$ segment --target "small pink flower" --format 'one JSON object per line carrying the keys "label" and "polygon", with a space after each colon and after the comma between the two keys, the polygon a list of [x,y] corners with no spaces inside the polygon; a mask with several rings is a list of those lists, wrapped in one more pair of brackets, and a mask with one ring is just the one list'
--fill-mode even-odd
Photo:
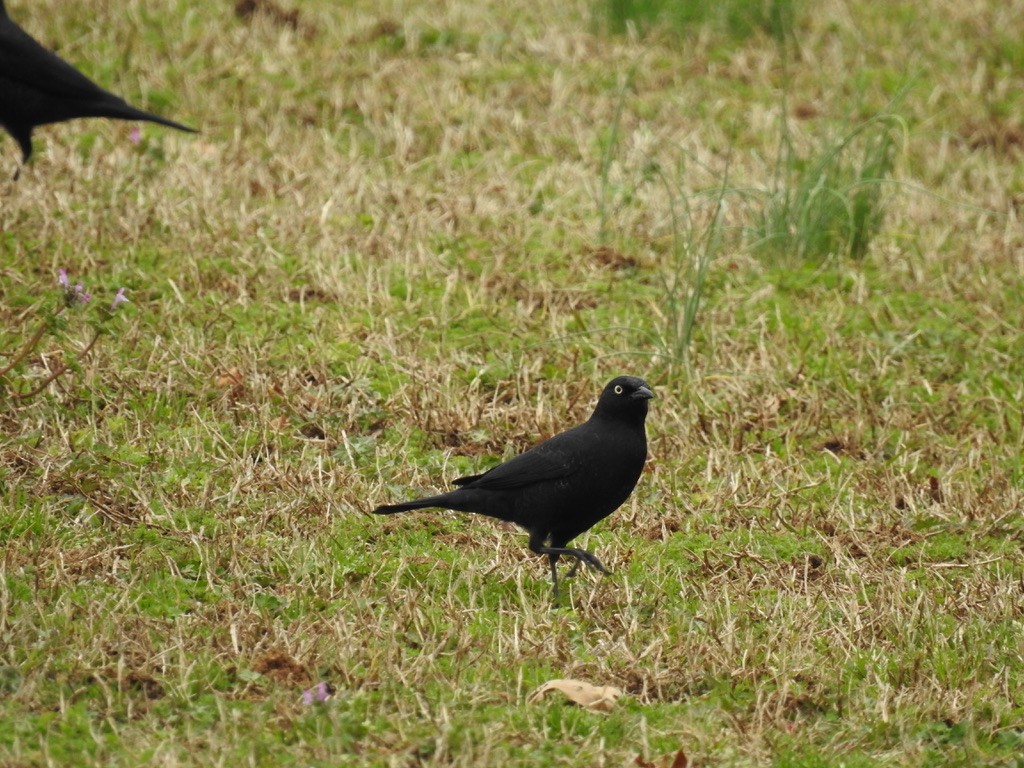
{"label": "small pink flower", "polygon": [[91,298],[91,294],[86,291],[81,281],[72,287],[66,269],[60,269],[58,275],[58,282],[63,290],[65,306],[71,307],[77,304],[83,304],[88,302]]}
{"label": "small pink flower", "polygon": [[322,703],[327,701],[333,692],[332,686],[326,682],[322,681],[314,687],[303,692],[302,696],[302,700],[305,705],[310,706],[316,703]]}
{"label": "small pink flower", "polygon": [[129,141],[135,145],[139,145],[141,141],[141,130],[139,126],[134,126],[131,130],[129,134]]}
{"label": "small pink flower", "polygon": [[118,289],[110,309],[112,311],[116,310],[119,305],[123,303],[128,303],[129,301],[125,295],[125,288],[122,287]]}

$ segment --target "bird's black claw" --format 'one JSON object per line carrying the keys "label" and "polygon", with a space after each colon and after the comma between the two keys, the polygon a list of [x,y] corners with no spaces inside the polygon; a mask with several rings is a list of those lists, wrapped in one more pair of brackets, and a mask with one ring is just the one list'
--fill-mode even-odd
{"label": "bird's black claw", "polygon": [[566,578],[573,578],[576,574],[581,563],[592,569],[609,576],[612,572],[606,568],[597,557],[590,553],[581,550],[577,556],[575,561],[566,575]]}

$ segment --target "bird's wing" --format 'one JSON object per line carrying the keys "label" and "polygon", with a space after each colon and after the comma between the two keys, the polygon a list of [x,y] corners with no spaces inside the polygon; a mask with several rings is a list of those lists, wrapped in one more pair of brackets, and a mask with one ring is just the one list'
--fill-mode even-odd
{"label": "bird's wing", "polygon": [[495,467],[483,474],[461,478],[455,481],[454,485],[482,489],[504,489],[520,487],[540,482],[566,477],[575,471],[575,466],[559,449],[557,438],[548,441]]}
{"label": "bird's wing", "polygon": [[51,94],[80,98],[84,93],[93,93],[101,89],[81,72],[39,43],[8,17],[0,17],[0,78],[26,85]]}

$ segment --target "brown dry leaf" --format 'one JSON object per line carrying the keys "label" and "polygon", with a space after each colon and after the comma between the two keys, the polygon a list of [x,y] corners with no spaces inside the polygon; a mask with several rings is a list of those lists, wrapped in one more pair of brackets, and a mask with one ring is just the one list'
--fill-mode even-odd
{"label": "brown dry leaf", "polygon": [[684,750],[680,748],[669,763],[669,756],[665,756],[657,762],[645,760],[641,755],[637,755],[634,762],[638,768],[668,768],[689,768],[689,760]]}
{"label": "brown dry leaf", "polygon": [[612,709],[616,701],[622,694],[621,689],[611,686],[604,686],[598,687],[586,682],[572,679],[554,679],[542,685],[529,696],[528,703],[535,703],[539,701],[550,691],[559,691],[576,704],[585,708],[597,711],[608,712]]}
{"label": "brown dry leaf", "polygon": [[242,385],[244,381],[244,374],[238,367],[233,367],[224,371],[215,377],[214,382],[218,388],[227,389]]}

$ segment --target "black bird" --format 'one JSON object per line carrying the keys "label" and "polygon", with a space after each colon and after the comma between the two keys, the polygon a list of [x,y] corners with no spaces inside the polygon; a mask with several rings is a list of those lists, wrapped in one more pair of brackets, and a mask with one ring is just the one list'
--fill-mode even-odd
{"label": "black bird", "polygon": [[568,575],[572,577],[580,563],[604,573],[609,573],[597,557],[588,551],[566,547],[567,543],[616,510],[628,497],[638,482],[647,454],[645,423],[649,400],[656,396],[643,379],[623,375],[606,384],[590,420],[547,440],[484,473],[455,480],[456,490],[399,504],[381,506],[373,511],[379,515],[433,507],[480,514],[517,524],[529,533],[529,549],[535,553],[548,555],[556,602],[558,598],[557,560],[563,555],[577,559]]}
{"label": "black bird", "polygon": [[72,66],[41,45],[10,19],[0,0],[0,123],[20,145],[25,163],[32,155],[31,133],[36,126],[85,117],[103,117],[130,120],[143,120],[194,133],[194,129],[133,107],[117,96],[101,88]]}

